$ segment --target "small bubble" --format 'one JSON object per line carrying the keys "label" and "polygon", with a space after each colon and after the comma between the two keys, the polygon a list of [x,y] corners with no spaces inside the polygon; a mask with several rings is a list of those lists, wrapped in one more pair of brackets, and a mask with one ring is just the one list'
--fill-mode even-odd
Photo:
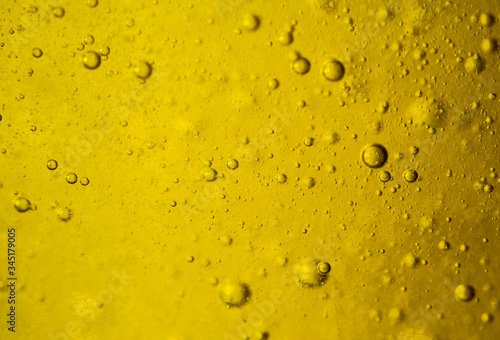
{"label": "small bubble", "polygon": [[15,209],[19,212],[25,212],[33,208],[29,200],[23,197],[19,197],[14,200],[14,205]]}
{"label": "small bubble", "polygon": [[286,182],[287,180],[287,176],[284,174],[278,174],[276,177],[277,182],[282,184]]}
{"label": "small bubble", "polygon": [[62,221],[69,221],[72,217],[72,212],[69,208],[65,207],[63,208],[58,208],[57,211],[58,218]]}
{"label": "small bubble", "polygon": [[259,27],[260,23],[260,21],[258,17],[254,15],[250,14],[246,14],[242,19],[241,24],[242,28],[248,31],[254,31]]}
{"label": "small bubble", "polygon": [[415,146],[411,146],[413,147],[410,147],[409,152],[411,155],[417,155],[419,152],[419,148]]}
{"label": "small bubble", "polygon": [[50,170],[54,170],[57,169],[58,165],[58,162],[56,160],[52,159],[51,159],[49,160],[48,160],[46,164],[48,169]]}
{"label": "small bubble", "polygon": [[54,16],[58,18],[62,18],[65,14],[65,12],[64,8],[60,7],[55,7],[52,12]]}
{"label": "small bubble", "polygon": [[217,172],[216,170],[212,168],[208,168],[203,171],[203,178],[207,181],[214,181],[217,177]]}
{"label": "small bubble", "polygon": [[342,79],[344,75],[345,71],[343,64],[339,61],[335,59],[332,59],[325,62],[323,68],[323,74],[325,78],[331,81],[338,81]]}
{"label": "small bubble", "polygon": [[80,181],[81,185],[83,186],[87,186],[89,183],[89,179],[86,177],[82,177]]}
{"label": "small bubble", "polygon": [[466,302],[471,300],[475,297],[475,292],[473,287],[469,285],[460,285],[456,287],[455,292],[455,296],[457,300]]}
{"label": "small bubble", "polygon": [[293,36],[291,32],[283,32],[278,36],[278,40],[281,45],[285,46],[290,45],[293,41]]}
{"label": "small bubble", "polygon": [[387,171],[383,171],[379,173],[378,177],[381,182],[387,182],[391,180],[391,174]]}
{"label": "small bubble", "polygon": [[322,261],[323,262],[319,262],[317,266],[317,270],[319,274],[324,275],[328,274],[330,272],[331,268],[330,264],[328,262]]}
{"label": "small bubble", "polygon": [[315,186],[316,182],[314,178],[310,177],[306,177],[303,181],[303,183],[306,187],[307,188],[309,189]]}
{"label": "small bubble", "polygon": [[494,187],[492,185],[486,184],[488,185],[485,185],[483,189],[485,193],[491,193],[493,191]]}
{"label": "small bubble", "polygon": [[309,147],[313,145],[314,143],[314,139],[311,137],[307,137],[303,139],[303,143],[304,145]]}
{"label": "small bubble", "polygon": [[238,168],[239,166],[239,162],[235,159],[229,159],[226,164],[229,169],[234,170]]}
{"label": "small bubble", "polygon": [[474,56],[467,59],[465,63],[465,68],[468,73],[473,73],[477,74],[481,72],[484,68],[484,63],[480,56],[476,54]]}
{"label": "small bubble", "polygon": [[485,27],[489,27],[493,25],[495,23],[495,19],[492,14],[488,13],[482,13],[479,18],[479,22],[481,26]]}
{"label": "small bubble", "polygon": [[485,38],[481,43],[481,49],[486,53],[491,53],[495,51],[497,49],[498,45],[496,40],[492,38]]}
{"label": "small bubble", "polygon": [[273,90],[277,89],[279,86],[279,81],[276,79],[273,79],[269,80],[268,84],[268,88],[272,89]]}
{"label": "small bubble", "polygon": [[77,175],[74,173],[68,173],[66,177],[66,181],[70,184],[73,184],[77,182]]}
{"label": "small bubble", "polygon": [[95,8],[98,4],[98,0],[86,0],[87,7],[88,6],[92,8]]}
{"label": "small bubble", "polygon": [[302,57],[300,57],[292,63],[292,68],[297,74],[302,75],[308,73],[310,69],[310,62],[306,59]]}
{"label": "small bubble", "polygon": [[362,152],[362,156],[361,156],[363,163],[367,166],[371,168],[377,168],[381,167],[386,163],[388,155],[386,149],[382,146],[378,144],[373,144],[364,148]]}
{"label": "small bubble", "polygon": [[40,58],[43,54],[42,50],[39,48],[33,48],[32,53],[32,55],[36,58]]}
{"label": "small bubble", "polygon": [[85,36],[83,40],[84,44],[88,45],[92,45],[95,41],[95,39],[92,35],[88,35],[86,36]]}
{"label": "small bubble", "polygon": [[185,259],[188,260],[186,261],[190,263],[194,261],[194,257],[193,256],[189,256]]}
{"label": "small bubble", "polygon": [[403,176],[406,182],[411,183],[415,182],[418,178],[418,174],[415,170],[411,169],[409,169],[404,172]]}
{"label": "small bubble", "polygon": [[99,49],[99,53],[103,56],[108,56],[110,53],[110,48],[107,46],[100,46]]}
{"label": "small bubble", "polygon": [[444,250],[448,250],[450,245],[448,245],[450,244],[446,241],[443,240],[439,242],[438,247],[439,249]]}
{"label": "small bubble", "polygon": [[135,20],[131,18],[127,18],[125,22],[126,26],[129,27],[133,27],[135,24]]}
{"label": "small bubble", "polygon": [[247,285],[242,283],[228,282],[219,285],[219,293],[222,300],[227,304],[232,307],[237,307],[241,306],[247,302],[250,297],[250,291]]}
{"label": "small bubble", "polygon": [[84,54],[82,58],[82,62],[85,67],[92,70],[97,68],[100,66],[101,62],[101,58],[99,54],[93,51],[89,51]]}
{"label": "small bubble", "polygon": [[136,76],[141,79],[145,79],[149,78],[152,73],[152,68],[150,64],[146,62],[142,61],[143,62],[139,62],[134,68],[133,71]]}
{"label": "small bubble", "polygon": [[489,313],[483,313],[481,316],[481,321],[484,323],[488,323],[492,321],[493,319],[493,315]]}

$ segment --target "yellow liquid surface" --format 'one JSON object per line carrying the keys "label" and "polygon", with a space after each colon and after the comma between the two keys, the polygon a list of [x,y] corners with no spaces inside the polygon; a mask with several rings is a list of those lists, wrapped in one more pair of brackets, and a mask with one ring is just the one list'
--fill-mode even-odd
{"label": "yellow liquid surface", "polygon": [[498,47],[500,7],[497,1],[375,0],[371,1],[157,0],[3,0],[0,6],[0,294],[0,339],[51,339],[274,340],[385,339],[390,340],[499,339],[500,167],[499,146],[500,68]]}

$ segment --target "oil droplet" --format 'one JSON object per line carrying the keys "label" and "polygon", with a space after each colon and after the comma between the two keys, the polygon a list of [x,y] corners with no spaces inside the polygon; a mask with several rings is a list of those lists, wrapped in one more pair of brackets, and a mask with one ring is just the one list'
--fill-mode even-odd
{"label": "oil droplet", "polygon": [[409,169],[404,172],[403,176],[406,182],[411,183],[415,182],[418,178],[418,174],[415,170],[411,169]]}
{"label": "oil droplet", "polygon": [[58,218],[62,221],[69,221],[72,217],[72,212],[69,208],[65,207],[63,208],[58,208],[57,211]]}
{"label": "oil droplet", "polygon": [[203,173],[203,178],[207,181],[213,181],[217,178],[217,174],[216,170],[212,168],[207,168],[209,169],[205,169]]}
{"label": "oil droplet", "polygon": [[382,146],[378,144],[373,144],[366,147],[362,152],[362,156],[361,156],[363,163],[367,166],[371,168],[377,168],[381,167],[386,163],[388,155],[386,149]]}
{"label": "oil droplet", "polygon": [[391,180],[391,174],[387,171],[383,171],[379,173],[378,177],[381,182],[387,182]]}
{"label": "oil droplet", "polygon": [[141,79],[145,79],[149,78],[152,72],[152,68],[150,64],[146,62],[142,61],[143,62],[140,62],[135,66],[133,70],[135,75],[139,78]]}
{"label": "oil droplet", "polygon": [[83,55],[82,60],[83,65],[88,69],[95,69],[99,67],[101,63],[101,58],[99,54],[93,51],[88,51]]}
{"label": "oil droplet", "polygon": [[475,297],[475,292],[473,287],[469,285],[460,285],[456,287],[455,292],[455,296],[457,300],[466,302],[471,300]]}
{"label": "oil droplet", "polygon": [[227,282],[220,285],[219,288],[219,293],[222,300],[227,304],[232,307],[239,307],[246,303],[250,297],[250,291],[247,285],[242,283]]}
{"label": "oil droplet", "polygon": [[325,78],[331,81],[338,81],[342,79],[344,75],[345,71],[343,64],[339,61],[335,59],[332,59],[325,62],[323,68],[323,74]]}
{"label": "oil droplet", "polygon": [[42,50],[39,48],[33,48],[32,53],[32,55],[36,58],[40,58],[43,54]]}
{"label": "oil droplet", "polygon": [[71,184],[73,184],[77,182],[77,175],[74,173],[68,173],[66,177],[66,181]]}
{"label": "oil droplet", "polygon": [[14,200],[14,205],[15,209],[19,212],[25,212],[31,209],[33,209],[29,200],[23,197],[19,197]]}
{"label": "oil droplet", "polygon": [[239,166],[239,162],[235,159],[229,159],[226,164],[229,169],[234,170],[238,168]]}
{"label": "oil droplet", "polygon": [[302,75],[308,73],[310,69],[310,62],[306,59],[302,57],[300,57],[292,63],[292,68],[297,74]]}
{"label": "oil droplet", "polygon": [[277,182],[282,184],[286,182],[287,180],[287,176],[284,174],[278,174],[276,177]]}
{"label": "oil droplet", "polygon": [[245,30],[250,31],[256,31],[260,24],[260,21],[258,17],[254,15],[250,14],[246,14],[243,18],[241,22],[241,25]]}
{"label": "oil droplet", "polygon": [[83,186],[87,186],[89,183],[89,179],[86,177],[82,177],[80,181],[81,185]]}
{"label": "oil droplet", "polygon": [[53,159],[51,159],[47,161],[46,165],[49,170],[53,170],[57,169],[58,165],[57,161]]}
{"label": "oil droplet", "polygon": [[317,266],[317,270],[319,274],[324,275],[328,274],[330,272],[331,268],[330,264],[328,262],[322,261],[323,262],[319,262]]}

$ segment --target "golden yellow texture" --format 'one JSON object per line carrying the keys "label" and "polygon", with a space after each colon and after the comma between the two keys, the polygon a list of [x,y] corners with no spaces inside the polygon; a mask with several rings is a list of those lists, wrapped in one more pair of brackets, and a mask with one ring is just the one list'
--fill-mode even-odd
{"label": "golden yellow texture", "polygon": [[499,63],[500,9],[499,1],[370,0],[287,0],[1,0],[0,13],[0,339],[94,340],[98,339],[225,340],[355,340],[360,339],[391,340],[500,339],[500,240]]}

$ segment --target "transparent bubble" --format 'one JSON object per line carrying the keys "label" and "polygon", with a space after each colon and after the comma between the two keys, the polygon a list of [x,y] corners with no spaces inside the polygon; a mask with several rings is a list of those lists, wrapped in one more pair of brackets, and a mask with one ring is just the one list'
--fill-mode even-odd
{"label": "transparent bubble", "polygon": [[69,221],[72,217],[72,212],[69,208],[65,207],[61,208],[58,208],[57,211],[58,218],[62,221]]}
{"label": "transparent bubble", "polygon": [[83,65],[88,69],[92,69],[91,70],[95,69],[99,67],[101,63],[101,58],[99,54],[93,51],[88,51],[83,55],[82,60]]}
{"label": "transparent bubble", "polygon": [[418,178],[418,174],[415,170],[411,169],[409,169],[404,172],[403,176],[406,182],[411,183],[415,182]]}
{"label": "transparent bubble", "polygon": [[249,300],[250,296],[250,292],[249,288],[246,284],[233,282],[227,282],[220,284],[218,288],[221,299],[227,304],[232,307],[239,307],[245,304]]}
{"label": "transparent bubble", "polygon": [[74,173],[68,173],[66,177],[66,181],[70,184],[73,184],[77,182],[77,175]]}
{"label": "transparent bubble", "polygon": [[43,54],[42,50],[39,48],[33,48],[32,53],[32,55],[36,58],[40,58]]}
{"label": "transparent bubble", "polygon": [[83,186],[87,186],[89,183],[89,179],[86,177],[82,177],[80,181],[81,185]]}
{"label": "transparent bubble", "polygon": [[378,144],[372,144],[364,148],[361,158],[363,163],[367,166],[371,168],[377,168],[381,167],[386,163],[388,156],[386,149],[382,146]]}
{"label": "transparent bubble", "polygon": [[139,78],[142,79],[146,79],[150,77],[152,73],[152,68],[150,64],[144,61],[143,61],[141,62],[140,62],[135,66],[133,70],[135,75]]}
{"label": "transparent bubble", "polygon": [[471,300],[473,299],[475,295],[475,291],[473,287],[469,285],[462,285],[464,284],[457,286],[455,290],[455,296],[457,300],[466,302]]}
{"label": "transparent bubble", "polygon": [[325,78],[331,81],[338,81],[342,79],[344,75],[345,71],[343,64],[339,61],[335,59],[332,59],[325,62],[323,68],[323,74]]}
{"label": "transparent bubble", "polygon": [[238,168],[239,166],[239,162],[235,159],[229,159],[226,164],[229,169],[234,170]]}
{"label": "transparent bubble", "polygon": [[277,182],[282,184],[286,182],[287,180],[287,176],[284,174],[278,174],[276,177]]}
{"label": "transparent bubble", "polygon": [[58,162],[56,160],[52,159],[51,159],[47,161],[46,165],[49,170],[53,170],[57,169],[58,165]]}
{"label": "transparent bubble", "polygon": [[306,59],[302,57],[300,57],[292,63],[292,68],[297,74],[301,75],[305,74],[309,72],[311,66],[309,61]]}
{"label": "transparent bubble", "polygon": [[33,208],[29,200],[23,197],[19,197],[14,200],[14,205],[15,209],[19,212],[25,212]]}
{"label": "transparent bubble", "polygon": [[208,168],[203,171],[203,178],[207,181],[214,181],[217,177],[217,172],[216,170],[212,168]]}
{"label": "transparent bubble", "polygon": [[391,174],[387,171],[383,171],[379,173],[378,177],[381,182],[387,182],[391,180]]}
{"label": "transparent bubble", "polygon": [[324,275],[328,274],[330,272],[331,268],[330,264],[328,262],[322,261],[323,262],[319,262],[317,266],[317,270],[319,274]]}

